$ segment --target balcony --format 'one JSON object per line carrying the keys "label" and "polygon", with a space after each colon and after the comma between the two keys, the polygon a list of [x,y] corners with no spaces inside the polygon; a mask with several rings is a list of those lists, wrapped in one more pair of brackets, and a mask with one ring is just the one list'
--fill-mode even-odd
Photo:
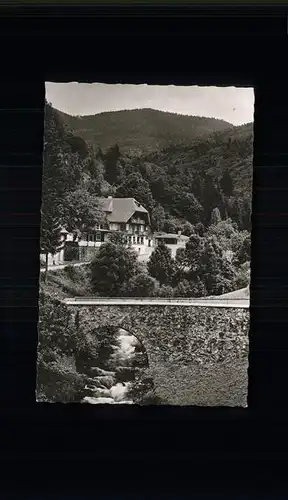
{"label": "balcony", "polygon": [[146,225],[145,221],[138,218],[132,218],[130,222],[132,223],[130,224],[138,224],[146,226],[144,225]]}

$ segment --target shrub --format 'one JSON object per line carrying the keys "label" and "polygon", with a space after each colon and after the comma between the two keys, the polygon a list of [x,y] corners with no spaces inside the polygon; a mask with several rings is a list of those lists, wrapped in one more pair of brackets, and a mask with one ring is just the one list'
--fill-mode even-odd
{"label": "shrub", "polygon": [[158,290],[158,294],[156,294],[160,297],[166,298],[173,297],[173,288],[171,286],[167,285],[162,285]]}
{"label": "shrub", "polygon": [[133,276],[134,276],[137,268],[137,254],[129,248],[128,249],[121,245],[117,245],[109,242],[103,244],[99,249],[99,251],[91,264],[91,282],[94,292],[98,293],[103,296],[118,296],[124,283]]}
{"label": "shrub", "polygon": [[85,385],[85,377],[77,372],[73,362],[73,358],[68,358],[65,356],[57,358],[59,359],[51,363],[46,363],[40,360],[38,364],[37,383],[37,392],[40,396],[41,401],[45,400],[51,402],[80,402],[83,397]]}
{"label": "shrub", "polygon": [[122,286],[121,291],[121,295],[125,296],[140,297],[145,297],[154,296],[156,292],[157,288],[157,281],[146,273],[141,273],[131,278]]}

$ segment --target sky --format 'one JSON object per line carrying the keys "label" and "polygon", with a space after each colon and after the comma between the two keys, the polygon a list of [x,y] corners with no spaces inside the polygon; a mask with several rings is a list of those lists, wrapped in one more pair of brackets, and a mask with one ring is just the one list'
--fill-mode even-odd
{"label": "sky", "polygon": [[46,99],[57,109],[71,115],[93,115],[103,112],[130,109],[148,108],[188,115],[211,117],[225,120],[234,125],[240,125],[254,121],[254,88],[183,86],[131,85],[125,84],[79,83],[75,82],[67,83],[58,83],[46,82]]}

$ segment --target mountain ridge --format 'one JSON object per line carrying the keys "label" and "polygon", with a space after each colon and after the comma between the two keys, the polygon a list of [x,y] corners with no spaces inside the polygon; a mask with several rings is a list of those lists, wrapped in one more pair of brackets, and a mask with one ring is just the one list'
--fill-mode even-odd
{"label": "mountain ridge", "polygon": [[93,115],[73,116],[58,110],[56,110],[62,120],[74,133],[82,138],[89,143],[93,143],[99,145],[104,151],[117,144],[123,153],[141,154],[145,154],[165,148],[173,144],[189,143],[199,137],[206,136],[212,133],[235,128],[232,124],[223,120],[211,117],[204,117],[166,112],[157,110],[150,108],[142,108],[140,109],[103,112]]}

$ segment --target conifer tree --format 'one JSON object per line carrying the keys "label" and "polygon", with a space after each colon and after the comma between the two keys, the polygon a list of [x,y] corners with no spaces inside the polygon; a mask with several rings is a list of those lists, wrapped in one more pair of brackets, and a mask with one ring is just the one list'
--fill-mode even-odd
{"label": "conifer tree", "polygon": [[174,262],[171,254],[171,250],[163,243],[159,243],[156,248],[151,255],[147,264],[148,271],[150,275],[159,281],[160,285],[167,285],[171,283],[173,279],[175,268]]}
{"label": "conifer tree", "polygon": [[50,254],[53,256],[63,248],[63,245],[61,233],[61,227],[59,219],[54,208],[51,205],[50,210],[48,207],[42,208],[41,227],[41,235],[40,240],[41,250],[45,255],[45,283],[47,282],[48,262],[48,255]]}

